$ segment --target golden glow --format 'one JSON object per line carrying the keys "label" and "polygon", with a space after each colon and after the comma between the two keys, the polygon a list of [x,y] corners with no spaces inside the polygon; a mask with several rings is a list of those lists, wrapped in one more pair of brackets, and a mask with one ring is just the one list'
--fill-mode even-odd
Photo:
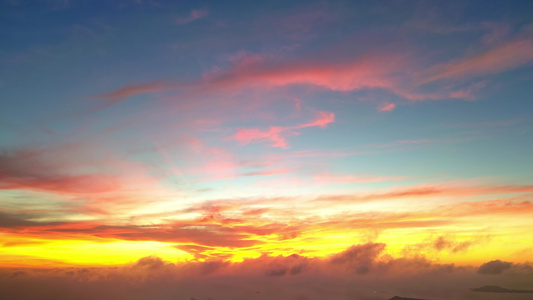
{"label": "golden glow", "polygon": [[[387,244],[382,254],[397,258],[423,256],[431,261],[461,265],[479,264],[495,259],[524,262],[532,255],[533,233],[526,229],[533,227],[532,206],[526,201],[498,200],[461,201],[448,203],[440,200],[422,205],[414,205],[417,196],[437,191],[437,196],[447,192],[450,196],[477,193],[482,196],[489,192],[498,195],[507,190],[512,196],[518,190],[530,191],[531,187],[500,186],[475,188],[442,187],[403,189],[365,194],[359,198],[331,196],[323,199],[301,199],[297,201],[282,198],[256,202],[222,201],[215,203],[190,203],[184,214],[160,212],[136,216],[132,224],[104,226],[95,221],[64,222],[50,225],[22,227],[13,232],[0,234],[0,263],[4,266],[50,266],[73,265],[96,266],[131,264],[143,257],[156,256],[166,261],[175,262],[214,260],[225,260],[237,262],[266,255],[272,256],[297,254],[309,257],[327,257],[345,250],[353,245],[371,242]],[[405,195],[415,195],[407,201],[411,210],[405,210]],[[294,203],[298,203],[298,215],[292,213]],[[396,204],[387,199],[398,197]],[[486,220],[495,220],[493,225]]]}
{"label": "golden glow", "polygon": [[0,264],[4,266],[18,266],[29,265],[44,266],[71,265],[96,266],[117,265],[132,263],[136,262],[140,258],[148,256],[157,256],[166,261],[189,260],[193,258],[190,254],[175,248],[172,244],[162,242],[148,241],[126,241],[113,239],[87,240],[72,240],[68,239],[62,240],[54,240],[36,239],[20,241],[20,245],[16,243],[19,239],[15,237],[3,237],[4,247],[0,248]]}
{"label": "golden glow", "polygon": [[[93,266],[116,265],[132,263],[145,256],[157,256],[164,260],[172,262],[213,259],[225,259],[236,262],[249,258],[256,258],[265,254],[272,256],[298,254],[310,257],[326,257],[342,251],[355,244],[365,243],[365,230],[347,230],[343,228],[326,228],[308,232],[291,239],[280,240],[277,234],[254,237],[262,242],[252,247],[233,248],[229,247],[210,247],[202,252],[202,257],[195,258],[193,255],[178,249],[179,244],[153,241],[129,241],[103,238],[79,239],[53,239],[23,238],[6,234],[1,235],[0,262],[3,266],[50,266],[73,265]],[[527,249],[533,242],[533,234],[526,234],[518,238],[506,234],[482,236],[481,232],[467,232],[457,236],[457,228],[444,228],[437,230],[419,229],[390,229],[382,231],[373,242],[381,242],[387,245],[384,253],[397,257],[423,255],[432,260],[442,263],[453,263],[457,265],[476,264],[495,259],[507,259],[515,261],[526,261],[528,257]],[[452,247],[439,249],[435,247],[435,237],[448,237],[450,243],[464,247]]]}

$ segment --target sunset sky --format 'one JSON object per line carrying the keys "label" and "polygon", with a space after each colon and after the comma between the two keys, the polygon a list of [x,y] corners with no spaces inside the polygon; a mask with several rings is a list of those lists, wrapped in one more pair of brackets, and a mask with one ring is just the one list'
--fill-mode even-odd
{"label": "sunset sky", "polygon": [[[405,264],[413,275],[452,267],[480,279],[485,274],[522,274],[509,282],[519,288],[533,287],[533,40],[533,1],[269,1],[59,0],[35,1],[13,0],[0,3],[0,266],[4,277],[19,273],[31,277],[35,270],[123,270],[109,277],[143,273],[144,268],[157,268],[159,277],[181,278],[210,266],[221,281],[254,273],[286,277],[304,272],[294,260],[301,260],[325,282],[345,267],[360,275],[375,272],[403,273]],[[343,299],[346,288],[336,294],[333,287],[327,299]],[[310,296],[292,294],[285,299],[315,299]]]}

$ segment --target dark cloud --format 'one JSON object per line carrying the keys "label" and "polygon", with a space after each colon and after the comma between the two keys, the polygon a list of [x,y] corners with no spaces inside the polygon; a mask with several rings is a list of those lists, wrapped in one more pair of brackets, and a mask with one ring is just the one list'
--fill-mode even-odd
{"label": "dark cloud", "polygon": [[526,274],[533,275],[533,264],[528,262],[524,263],[513,263],[513,265],[511,269],[510,268],[510,273],[519,274]]}
{"label": "dark cloud", "polygon": [[478,268],[477,272],[480,274],[488,274],[493,275],[502,274],[502,272],[512,267],[513,263],[499,260],[494,260],[483,264]]}
{"label": "dark cloud", "polygon": [[223,268],[228,266],[230,262],[220,261],[206,261],[208,262],[203,262],[198,264],[197,267],[198,273],[203,276],[208,275],[210,275]]}
{"label": "dark cloud", "polygon": [[427,238],[424,242],[412,245],[406,246],[403,251],[405,254],[414,253],[414,254],[426,251],[446,251],[454,253],[462,252],[466,252],[472,247],[476,246],[485,242],[489,240],[491,236],[485,235],[481,235],[477,237],[469,240],[456,241],[453,237],[445,236],[439,236],[435,238],[431,237]]}
{"label": "dark cloud", "polygon": [[447,250],[454,253],[466,251],[472,246],[476,244],[480,243],[481,238],[472,240],[462,241],[455,241],[449,238],[442,236],[438,236],[432,243],[432,248],[439,251]]}
{"label": "dark cloud", "polygon": [[16,271],[12,273],[9,276],[9,278],[13,278],[27,275],[27,272],[23,271]]}
{"label": "dark cloud", "polygon": [[212,247],[208,247],[196,245],[177,245],[176,248],[182,250],[191,254],[197,259],[204,259],[209,257],[209,255],[205,253],[213,248]]}
{"label": "dark cloud", "polygon": [[[249,234],[242,232],[237,228],[228,227],[215,224],[196,224],[192,223],[176,224],[164,224],[145,226],[126,225],[122,226],[112,226],[106,225],[96,222],[54,222],[44,223],[25,220],[26,215],[12,214],[0,214],[0,227],[11,227],[21,226],[25,233],[47,236],[64,235],[64,233],[90,235],[108,238],[119,238],[124,240],[141,241],[159,241],[183,243],[194,243],[198,245],[194,246],[178,246],[200,258],[203,252],[213,246],[236,247],[247,247],[255,245],[263,242],[249,238]],[[40,225],[48,225],[45,227],[37,227]]]}
{"label": "dark cloud", "polygon": [[303,272],[306,266],[306,264],[301,264],[299,265],[293,266],[290,270],[290,274],[293,275],[297,275]]}
{"label": "dark cloud", "polygon": [[103,226],[95,229],[93,234],[97,236],[119,238],[127,240],[154,240],[172,242],[181,242],[194,243],[203,246],[249,247],[260,243],[260,241],[248,239],[248,235],[234,228],[213,224],[206,225],[190,224],[175,224],[177,225],[143,226]]}
{"label": "dark cloud", "polygon": [[270,276],[283,276],[287,273],[288,269],[283,267],[279,267],[281,268],[274,269],[270,269],[265,271],[265,275]]}
{"label": "dark cloud", "polygon": [[158,269],[164,266],[166,264],[158,257],[145,257],[138,260],[134,267],[143,268],[154,269]]}
{"label": "dark cloud", "polygon": [[352,269],[356,272],[360,274],[364,274],[369,272],[376,259],[381,253],[385,248],[385,244],[379,243],[369,243],[362,245],[356,245],[351,247],[345,251],[335,255],[331,259],[331,264],[344,265]]}
{"label": "dark cloud", "polygon": [[422,273],[429,274],[434,274],[453,273],[456,269],[455,264],[441,264],[435,263],[429,260],[425,257],[421,255],[417,255],[412,257],[404,257],[382,261],[379,261],[376,265],[376,269],[382,274],[392,273],[397,274],[418,274]]}
{"label": "dark cloud", "polygon": [[[45,158],[44,154],[53,150],[12,151],[0,150],[0,190],[5,189],[16,189],[37,190],[50,192],[82,194],[89,193],[100,193],[110,191],[115,189],[119,186],[116,178],[99,174],[81,174],[65,171],[61,171],[62,168],[50,158]],[[56,155],[61,156],[61,151]]]}
{"label": "dark cloud", "polygon": [[[239,262],[217,261],[205,261],[170,263],[153,256],[145,257],[130,265],[99,268],[66,268],[36,269],[32,268],[0,269],[0,289],[5,299],[80,299],[85,300],[108,299],[170,300],[195,298],[200,299],[269,299],[290,300],[301,299],[318,300],[322,299],[335,300],[355,299],[368,300],[386,300],[398,294],[409,298],[446,300],[459,299],[480,299],[471,288],[488,284],[496,284],[526,290],[530,281],[530,264],[514,264],[512,268],[517,268],[515,273],[508,272],[496,277],[479,276],[475,268],[436,264],[421,256],[393,258],[384,253],[385,245],[377,242],[353,246],[328,258],[311,258],[295,254],[287,256],[264,256]],[[495,300],[504,300],[494,295]]]}
{"label": "dark cloud", "polygon": [[26,219],[27,215],[23,214],[19,214],[0,212],[0,227],[7,228],[23,226],[31,226],[37,224],[36,222],[33,222]]}
{"label": "dark cloud", "polygon": [[[32,213],[15,213],[1,212],[0,210],[0,228],[9,228],[13,230],[20,229],[24,230],[28,228],[40,226],[53,226],[62,224],[62,222],[52,222],[48,221],[46,222],[40,221],[36,221],[40,218],[53,216],[55,214],[49,213],[44,214]],[[3,246],[13,246],[17,245],[17,243],[7,243]],[[32,243],[34,244],[37,242],[23,242],[26,244]]]}

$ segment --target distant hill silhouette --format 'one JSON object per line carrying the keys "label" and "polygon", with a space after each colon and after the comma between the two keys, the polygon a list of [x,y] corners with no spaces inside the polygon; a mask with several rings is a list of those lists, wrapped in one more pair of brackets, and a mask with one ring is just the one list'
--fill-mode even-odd
{"label": "distant hill silhouette", "polygon": [[472,291],[479,292],[501,293],[533,293],[533,290],[517,290],[507,289],[502,287],[496,286],[482,286],[484,287],[476,288],[472,289]]}
{"label": "distant hill silhouette", "polygon": [[413,298],[409,298],[397,296],[393,296],[395,297],[390,298],[390,300],[424,300],[426,299]]}

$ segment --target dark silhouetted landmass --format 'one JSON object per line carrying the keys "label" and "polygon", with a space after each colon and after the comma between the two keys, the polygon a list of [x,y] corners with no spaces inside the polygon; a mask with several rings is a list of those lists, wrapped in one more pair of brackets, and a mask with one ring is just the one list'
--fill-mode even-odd
{"label": "dark silhouetted landmass", "polygon": [[413,298],[409,298],[397,296],[393,296],[395,297],[390,298],[390,300],[424,300],[426,299]]}
{"label": "dark silhouetted landmass", "polygon": [[508,289],[497,286],[483,286],[483,287],[471,289],[476,292],[481,292],[500,293],[533,293],[533,290],[516,290]]}

